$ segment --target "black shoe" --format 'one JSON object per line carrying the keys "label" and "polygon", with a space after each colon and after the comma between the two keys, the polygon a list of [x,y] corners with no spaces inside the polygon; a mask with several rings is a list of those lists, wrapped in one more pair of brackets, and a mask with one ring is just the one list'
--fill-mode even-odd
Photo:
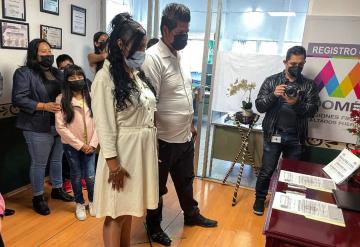
{"label": "black shoe", "polygon": [[34,196],[32,200],[33,204],[33,207],[34,211],[35,211],[41,215],[48,215],[50,214],[50,210],[47,203],[44,199],[43,195],[38,195],[40,196]]}
{"label": "black shoe", "polygon": [[166,246],[170,246],[172,241],[166,233],[160,228],[160,230],[155,232],[151,232],[151,229],[149,232],[150,237],[153,242],[156,242],[162,245]]}
{"label": "black shoe", "polygon": [[51,194],[51,198],[53,199],[57,199],[61,200],[65,202],[69,202],[74,201],[74,197],[65,192],[62,188],[53,188]]}
{"label": "black shoe", "polygon": [[6,208],[4,212],[4,216],[10,216],[14,214],[15,212],[15,210]]}
{"label": "black shoe", "polygon": [[203,227],[216,227],[217,225],[217,221],[206,218],[200,214],[195,215],[197,216],[191,217],[184,217],[184,224],[190,226],[195,226],[195,225]]}
{"label": "black shoe", "polygon": [[265,206],[264,205],[265,199],[260,199],[256,198],[256,199],[253,206],[253,213],[260,216],[264,214],[264,210]]}

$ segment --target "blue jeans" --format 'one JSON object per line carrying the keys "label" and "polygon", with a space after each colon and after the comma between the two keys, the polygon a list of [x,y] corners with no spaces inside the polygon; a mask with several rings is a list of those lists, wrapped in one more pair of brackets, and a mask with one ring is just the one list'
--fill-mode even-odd
{"label": "blue jeans", "polygon": [[75,149],[67,144],[63,144],[64,152],[66,156],[69,163],[70,169],[70,177],[73,190],[75,198],[75,202],[83,204],[84,200],[82,192],[81,178],[84,176],[88,193],[88,197],[90,202],[94,201],[93,200],[94,187],[95,175],[95,152],[88,155],[82,152]]}
{"label": "blue jeans", "polygon": [[56,132],[55,127],[52,127],[50,132],[43,133],[30,131],[22,131],[25,138],[30,156],[31,161],[30,172],[30,179],[32,187],[33,195],[34,196],[42,195],[44,192],[44,183],[45,173],[46,167],[49,161],[50,166],[49,173],[53,189],[54,188],[62,188],[62,159],[63,151],[60,136],[58,136]]}
{"label": "blue jeans", "polygon": [[256,187],[256,199],[265,199],[268,192],[270,181],[273,174],[277,166],[280,155],[282,152],[283,158],[297,160],[301,159],[303,148],[302,144],[300,144],[297,133],[278,132],[281,137],[281,143],[273,143],[270,141],[264,141],[262,164],[257,180]]}

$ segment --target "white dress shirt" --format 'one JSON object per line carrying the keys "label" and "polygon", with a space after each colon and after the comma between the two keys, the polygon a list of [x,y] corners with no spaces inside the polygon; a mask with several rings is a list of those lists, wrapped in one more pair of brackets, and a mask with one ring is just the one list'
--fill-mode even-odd
{"label": "white dress shirt", "polygon": [[155,113],[158,132],[158,138],[164,141],[172,143],[184,143],[191,140],[191,128],[193,116],[192,82],[190,72],[182,62],[181,56],[178,52],[176,57],[165,44],[161,39],[159,42],[147,50],[145,61],[142,67],[147,77],[148,77],[155,88],[157,95],[157,112]]}

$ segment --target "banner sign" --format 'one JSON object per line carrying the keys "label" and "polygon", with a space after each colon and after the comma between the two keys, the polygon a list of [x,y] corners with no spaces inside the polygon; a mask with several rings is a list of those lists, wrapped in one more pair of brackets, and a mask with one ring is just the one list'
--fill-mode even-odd
{"label": "banner sign", "polygon": [[309,57],[342,58],[360,58],[360,45],[356,44],[342,44],[320,43],[309,43],[307,51],[307,56]]}
{"label": "banner sign", "polygon": [[360,33],[357,31],[360,24],[360,17],[354,17],[314,16],[308,16],[306,21],[303,40],[303,45],[307,50],[307,58],[303,73],[305,77],[309,78],[314,80],[318,88],[321,103],[318,112],[313,119],[309,119],[309,129],[308,136],[312,138],[345,143],[356,143],[356,136],[348,132],[348,129],[354,127],[350,117],[351,111],[360,107]]}

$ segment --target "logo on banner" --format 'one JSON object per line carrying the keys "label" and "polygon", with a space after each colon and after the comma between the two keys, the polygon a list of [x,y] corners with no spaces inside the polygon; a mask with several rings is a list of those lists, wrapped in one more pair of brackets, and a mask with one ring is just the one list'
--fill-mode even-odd
{"label": "logo on banner", "polygon": [[329,97],[346,98],[349,93],[354,89],[357,99],[360,99],[360,63],[357,63],[343,80],[342,80],[340,84],[336,75],[331,61],[328,61],[327,63],[315,78],[314,80],[318,87],[319,92],[325,87]]}

